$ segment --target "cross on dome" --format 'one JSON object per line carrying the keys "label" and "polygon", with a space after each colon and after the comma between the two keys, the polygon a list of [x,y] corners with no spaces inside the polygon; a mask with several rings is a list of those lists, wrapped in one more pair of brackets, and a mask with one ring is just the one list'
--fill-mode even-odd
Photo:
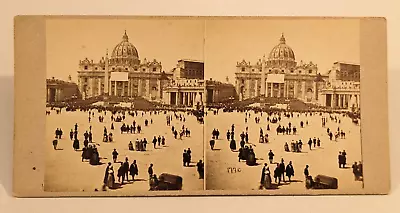
{"label": "cross on dome", "polygon": [[285,44],[286,42],[284,35],[284,33],[282,33],[280,40],[281,45],[282,44]]}
{"label": "cross on dome", "polygon": [[128,41],[128,37],[125,29],[125,32],[123,36],[123,41],[129,42]]}

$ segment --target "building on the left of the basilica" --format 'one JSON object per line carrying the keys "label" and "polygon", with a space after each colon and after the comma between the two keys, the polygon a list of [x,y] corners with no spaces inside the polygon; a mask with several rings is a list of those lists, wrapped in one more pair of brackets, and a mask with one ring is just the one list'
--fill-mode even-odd
{"label": "building on the left of the basilica", "polygon": [[54,78],[54,77],[50,79],[46,79],[46,102],[49,103],[61,102],[66,101],[70,101],[75,99],[79,99],[81,98],[81,94],[80,93],[77,85],[71,81],[71,77],[69,77],[69,81],[65,81],[57,79]]}
{"label": "building on the left of the basilica", "polygon": [[105,95],[123,97],[142,97],[148,100],[157,101],[161,101],[162,99],[164,85],[173,74],[169,73],[165,73],[162,69],[162,63],[156,60],[149,60],[145,59],[140,61],[137,49],[129,40],[126,30],[121,42],[116,45],[113,50],[110,58],[107,52],[105,57],[102,57],[99,62],[95,62],[87,58],[79,61],[78,80],[78,87],[82,94],[83,98],[87,98]]}

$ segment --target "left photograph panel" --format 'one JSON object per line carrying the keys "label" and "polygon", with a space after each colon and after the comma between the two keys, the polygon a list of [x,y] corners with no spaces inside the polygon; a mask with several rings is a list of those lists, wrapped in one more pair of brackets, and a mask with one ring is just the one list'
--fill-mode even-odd
{"label": "left photograph panel", "polygon": [[204,21],[199,20],[149,18],[127,19],[59,18],[46,19],[46,110],[46,144],[44,190],[48,192],[70,192],[119,191],[130,194],[141,193],[148,191],[172,190],[193,191],[204,190],[203,120],[205,96],[204,91],[204,65],[203,61],[204,29]]}

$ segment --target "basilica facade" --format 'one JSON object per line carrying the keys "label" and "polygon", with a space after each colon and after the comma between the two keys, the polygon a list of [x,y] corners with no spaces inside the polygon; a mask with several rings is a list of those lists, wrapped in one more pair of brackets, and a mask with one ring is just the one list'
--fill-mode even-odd
{"label": "basilica facade", "polygon": [[268,58],[264,57],[253,64],[243,59],[241,62],[237,62],[235,76],[235,81],[236,91],[240,100],[243,100],[259,96],[292,99],[299,99],[306,102],[318,103],[318,91],[320,86],[324,85],[324,81],[328,80],[328,76],[319,74],[317,65],[311,62],[307,63],[303,63],[303,60],[298,63],[296,61],[294,51],[286,44],[286,40],[283,34],[282,35],[279,42],[270,52]]}
{"label": "basilica facade", "polygon": [[162,99],[164,85],[173,74],[163,72],[161,62],[155,60],[140,60],[138,52],[136,48],[129,40],[126,30],[121,42],[116,45],[113,50],[109,58],[108,52],[97,63],[87,58],[79,61],[78,80],[78,87],[84,99],[87,98],[105,95],[123,97],[142,97],[154,101],[161,101]]}

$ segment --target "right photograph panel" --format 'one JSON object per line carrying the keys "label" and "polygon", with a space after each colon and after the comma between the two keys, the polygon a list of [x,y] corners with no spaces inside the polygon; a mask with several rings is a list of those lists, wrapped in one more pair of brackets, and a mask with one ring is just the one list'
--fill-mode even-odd
{"label": "right photograph panel", "polygon": [[362,69],[360,65],[360,26],[359,19],[229,19],[222,19],[206,20],[205,46],[206,112],[205,120],[206,190],[273,190],[282,193],[306,193],[310,189],[324,189],[350,192],[363,189],[363,165],[361,153],[360,114],[360,73]]}

